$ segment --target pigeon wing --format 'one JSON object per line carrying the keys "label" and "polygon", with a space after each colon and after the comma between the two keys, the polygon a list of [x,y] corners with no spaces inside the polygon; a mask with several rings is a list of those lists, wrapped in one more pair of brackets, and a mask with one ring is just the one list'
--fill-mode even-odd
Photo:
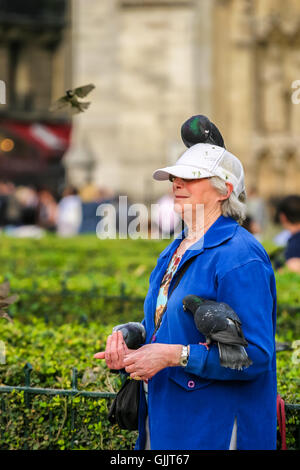
{"label": "pigeon wing", "polygon": [[84,86],[78,87],[73,90],[76,95],[80,98],[87,96],[87,94],[91,92],[95,87],[95,85],[91,84],[89,84]]}
{"label": "pigeon wing", "polygon": [[196,311],[194,317],[195,324],[198,330],[207,337],[211,337],[214,332],[219,331],[226,329],[227,325],[226,318],[222,315],[218,315],[218,306],[216,302],[210,302],[208,301],[204,304],[199,306]]}
{"label": "pigeon wing", "polygon": [[217,310],[218,308],[218,313],[219,315],[224,317],[225,318],[229,318],[233,321],[237,323],[241,324],[241,320],[240,319],[234,310],[227,304],[223,302],[214,302],[216,305]]}
{"label": "pigeon wing", "polygon": [[247,346],[248,344],[244,336],[239,323],[228,318],[227,319],[226,324],[226,328],[216,331],[211,334],[211,339],[218,342],[225,344],[238,345]]}
{"label": "pigeon wing", "polygon": [[56,101],[49,107],[49,111],[53,112],[63,108],[67,106],[68,106],[70,100],[69,99],[66,95],[60,98]]}
{"label": "pigeon wing", "polygon": [[79,111],[83,112],[85,110],[89,108],[87,107],[89,107],[91,103],[89,102],[78,102],[78,107]]}

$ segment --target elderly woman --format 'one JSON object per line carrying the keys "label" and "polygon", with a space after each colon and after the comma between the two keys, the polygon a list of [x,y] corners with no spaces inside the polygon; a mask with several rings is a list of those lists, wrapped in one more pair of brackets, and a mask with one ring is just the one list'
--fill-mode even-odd
{"label": "elderly woman", "polygon": [[[144,305],[145,316],[143,322],[147,335],[145,345],[134,351],[127,349],[120,332],[113,333],[107,340],[106,351],[94,356],[105,359],[109,368],[116,369],[124,368],[131,377],[142,381],[139,417],[139,436],[135,449],[182,449],[215,450],[238,449],[276,449],[276,386],[275,331],[276,293],[274,274],[267,254],[258,241],[238,223],[243,220],[245,209],[245,195],[243,166],[237,158],[222,147],[206,143],[198,143],[186,150],[174,166],[156,170],[153,175],[156,180],[170,180],[172,184],[175,210],[182,216],[187,228],[162,252],[150,277],[148,293]],[[204,336],[197,330],[192,315],[184,311],[182,301],[189,294],[227,303],[240,317],[244,334],[248,342],[247,353],[253,363],[249,367],[237,370],[221,366],[217,347],[214,343],[207,347]],[[189,264],[168,301],[169,293],[185,264]],[[162,311],[168,299],[167,309]]]}

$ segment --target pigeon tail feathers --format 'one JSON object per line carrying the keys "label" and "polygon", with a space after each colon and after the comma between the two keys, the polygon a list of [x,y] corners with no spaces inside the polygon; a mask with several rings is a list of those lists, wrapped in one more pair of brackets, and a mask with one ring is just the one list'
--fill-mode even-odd
{"label": "pigeon tail feathers", "polygon": [[232,369],[241,370],[250,366],[253,362],[249,357],[246,352],[245,348],[243,346],[235,345],[230,345],[218,343],[219,354],[220,360],[220,366],[227,367]]}

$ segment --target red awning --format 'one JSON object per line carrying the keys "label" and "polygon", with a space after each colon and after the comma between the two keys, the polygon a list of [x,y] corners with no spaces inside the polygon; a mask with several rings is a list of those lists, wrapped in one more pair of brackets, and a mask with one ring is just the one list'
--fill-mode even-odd
{"label": "red awning", "polygon": [[41,123],[37,122],[31,123],[8,120],[0,120],[0,129],[2,133],[6,131],[16,138],[21,139],[30,145],[37,147],[40,152],[47,158],[55,155],[56,156],[61,153],[61,157],[67,149],[70,143],[71,127],[70,123],[55,124],[49,123]]}

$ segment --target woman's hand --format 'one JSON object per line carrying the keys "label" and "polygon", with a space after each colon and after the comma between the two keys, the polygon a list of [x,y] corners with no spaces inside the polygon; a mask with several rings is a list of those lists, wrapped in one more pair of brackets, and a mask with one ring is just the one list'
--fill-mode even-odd
{"label": "woman's hand", "polygon": [[132,351],[126,355],[123,362],[125,367],[126,372],[128,372],[132,378],[138,378],[145,380],[152,378],[157,373],[164,368],[179,365],[180,358],[182,347],[182,345],[174,345],[158,343],[152,343],[143,346],[137,350]]}
{"label": "woman's hand", "polygon": [[116,370],[124,368],[124,356],[135,350],[128,349],[126,345],[121,331],[116,331],[108,336],[105,351],[99,352],[94,355],[94,358],[99,359],[105,359],[107,365],[110,369],[114,369]]}

